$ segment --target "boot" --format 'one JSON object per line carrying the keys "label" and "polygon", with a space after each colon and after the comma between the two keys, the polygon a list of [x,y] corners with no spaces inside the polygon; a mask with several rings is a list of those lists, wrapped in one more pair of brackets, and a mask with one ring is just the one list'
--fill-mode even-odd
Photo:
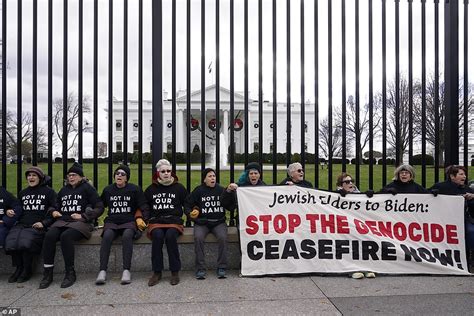
{"label": "boot", "polygon": [[158,283],[162,276],[161,272],[154,272],[152,276],[149,280],[148,282],[148,286],[151,286],[149,287],[156,285]]}
{"label": "boot", "polygon": [[40,283],[39,288],[40,289],[44,289],[49,287],[53,280],[53,267],[46,267],[48,268],[44,268],[43,277],[43,278]]}
{"label": "boot", "polygon": [[177,271],[175,272],[171,272],[171,276],[170,283],[172,285],[176,285],[178,284],[180,280],[179,276],[179,272]]}
{"label": "boot", "polygon": [[16,266],[16,269],[13,274],[9,277],[8,282],[9,283],[13,283],[17,282],[18,278],[19,278],[23,271],[23,266]]}
{"label": "boot", "polygon": [[76,275],[75,272],[74,267],[66,267],[66,271],[65,276],[61,284],[61,288],[66,288],[71,286],[75,283],[76,279]]}
{"label": "boot", "polygon": [[17,281],[19,283],[23,283],[27,281],[31,278],[32,274],[32,268],[30,267],[26,267],[26,265],[23,271],[19,277]]}

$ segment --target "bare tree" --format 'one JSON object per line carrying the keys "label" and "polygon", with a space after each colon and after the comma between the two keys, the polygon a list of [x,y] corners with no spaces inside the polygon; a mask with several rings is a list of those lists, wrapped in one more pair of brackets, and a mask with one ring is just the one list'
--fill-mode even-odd
{"label": "bare tree", "polygon": [[329,129],[328,118],[324,118],[320,123],[319,134],[319,147],[323,156],[325,157],[329,157],[329,148],[332,143],[332,157],[338,157],[342,156],[342,131],[340,122],[337,121],[333,123],[332,132],[332,137],[333,138],[329,139]]}
{"label": "bare tree", "polygon": [[[403,161],[403,154],[407,151],[409,144],[409,119],[410,115],[409,110],[409,87],[408,82],[404,76],[401,76],[399,90],[399,114],[398,127],[400,138],[398,151],[399,153],[397,161]],[[395,80],[388,83],[387,90],[386,108],[387,110],[387,130],[386,128],[387,136],[387,143],[396,150],[397,143],[397,131],[396,100],[396,85]],[[418,93],[413,90],[413,108],[416,108],[419,101],[419,99],[415,97]],[[420,132],[417,128],[413,128],[413,139],[417,138]],[[382,101],[382,96],[379,94],[376,101],[381,109]]]}
{"label": "bare tree", "polygon": [[[66,138],[68,146],[67,150],[69,151],[74,145],[77,138],[79,134],[78,119],[79,115],[79,104],[77,96],[72,92],[68,94],[67,103],[67,133]],[[57,137],[62,144],[64,142],[63,137],[63,99],[56,99],[54,103],[54,108],[55,112],[53,116],[53,123],[55,128],[55,132]],[[91,112],[90,97],[88,96],[84,96],[82,102],[82,112],[87,113]],[[87,131],[87,126],[88,125],[84,124],[83,131]]]}
{"label": "bare tree", "polygon": [[[445,86],[444,82],[439,81],[438,106],[438,111],[435,106],[435,78],[433,74],[427,82],[426,89],[426,110],[425,114],[426,132],[426,141],[433,146],[439,145],[439,154],[438,158],[441,165],[444,165],[444,156],[445,144],[444,140],[445,124]],[[464,132],[464,102],[463,91],[464,93],[463,81],[461,81],[459,87],[459,130],[460,140],[462,143]],[[421,105],[421,87],[417,87],[417,97],[419,101],[413,112],[416,128],[421,132],[422,124],[422,119],[423,115]],[[468,113],[474,113],[474,97],[473,92],[474,88],[472,84],[468,88]],[[468,133],[472,132],[472,126],[474,122],[474,117],[472,114],[468,119]],[[439,120],[439,124],[438,129],[435,123],[437,116]],[[439,135],[439,141],[436,145],[436,136]]]}
{"label": "bare tree", "polygon": [[[32,116],[30,112],[23,112],[22,115],[21,130],[22,128],[21,138],[18,142],[17,135],[18,127],[16,114],[15,112],[7,111],[6,144],[7,150],[10,156],[16,156],[17,152],[18,143],[22,144],[21,145],[21,150],[22,154],[26,157],[31,157],[32,153],[33,145],[33,120]],[[38,126],[37,133],[37,150],[43,150],[47,148],[46,131],[42,128]]]}
{"label": "bare tree", "polygon": [[[360,140],[360,149],[358,161],[362,162],[362,154],[370,139],[369,126],[370,121],[369,116],[369,104],[366,104],[360,108],[359,115],[359,127],[357,130],[356,114],[357,112],[354,98],[352,95],[348,97],[346,104],[346,122],[345,126],[347,135],[346,136],[346,143],[355,143],[357,132]],[[373,137],[375,137],[380,129],[381,121],[380,104],[374,100],[372,123],[373,121]],[[338,110],[336,114],[337,120],[340,124],[341,131],[342,133],[342,120],[343,116],[342,111]]]}

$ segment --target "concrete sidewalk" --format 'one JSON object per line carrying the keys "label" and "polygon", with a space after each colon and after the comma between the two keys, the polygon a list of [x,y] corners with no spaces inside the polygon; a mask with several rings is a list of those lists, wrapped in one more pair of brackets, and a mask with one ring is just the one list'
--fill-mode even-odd
{"label": "concrete sidewalk", "polygon": [[77,283],[68,289],[59,288],[63,275],[57,274],[52,285],[46,290],[37,290],[40,274],[23,284],[7,284],[8,275],[0,275],[0,307],[6,306],[20,308],[22,315],[106,315],[197,314],[244,314],[271,315],[275,314],[384,315],[388,314],[401,315],[411,314],[448,315],[474,315],[474,277],[424,276],[380,276],[375,279],[354,280],[343,276],[305,276],[281,277],[241,278],[238,271],[229,271],[228,279],[218,280],[213,271],[208,271],[207,280],[196,280],[191,271],[182,271],[181,276],[181,283],[176,286],[169,285],[169,272],[164,272],[164,279],[157,285],[151,288],[146,285],[150,273],[132,273],[132,285],[120,285],[120,273],[109,274],[107,283],[103,286],[94,285],[96,275],[88,274],[79,274]]}

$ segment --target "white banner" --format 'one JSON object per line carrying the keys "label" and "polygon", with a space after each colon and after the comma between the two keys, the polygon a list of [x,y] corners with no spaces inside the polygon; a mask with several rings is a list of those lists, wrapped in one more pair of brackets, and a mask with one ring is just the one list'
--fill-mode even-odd
{"label": "white banner", "polygon": [[377,194],[370,198],[363,194],[349,194],[342,198],[341,194],[293,186],[269,186],[265,187],[246,187],[238,188],[238,197],[242,259],[242,275],[257,275],[291,273],[372,271],[381,273],[426,274],[468,274],[466,259],[464,227],[464,199],[460,196],[434,196],[430,194]]}

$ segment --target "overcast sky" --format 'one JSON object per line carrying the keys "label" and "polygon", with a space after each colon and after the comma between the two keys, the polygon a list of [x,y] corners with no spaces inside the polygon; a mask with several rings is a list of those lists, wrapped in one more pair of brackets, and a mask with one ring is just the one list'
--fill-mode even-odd
{"label": "overcast sky", "polygon": [[[7,80],[7,97],[9,109],[16,109],[17,99],[17,1],[8,0],[7,25],[7,59],[8,63]],[[40,108],[47,109],[48,31],[48,0],[38,0],[38,103]],[[106,113],[101,111],[107,106],[108,77],[108,0],[99,0],[99,116],[105,118]],[[32,99],[32,0],[23,0],[23,65],[23,111],[30,111]],[[327,114],[328,86],[328,1],[317,1],[319,5],[319,42],[320,118]],[[138,0],[128,0],[128,99],[137,99],[138,53]],[[53,98],[62,98],[63,66],[63,1],[53,0],[53,64]],[[301,100],[300,90],[300,1],[292,0],[291,6],[291,98],[294,103]],[[314,1],[306,0],[304,13],[305,25],[305,98],[314,102]],[[77,93],[78,60],[78,0],[68,0],[68,90]],[[279,102],[286,102],[286,0],[277,0],[277,82]],[[263,83],[264,99],[272,101],[272,0],[263,0]],[[120,101],[123,97],[123,0],[114,0],[114,96]],[[333,0],[332,4],[333,80],[333,102],[335,106],[341,104],[341,55],[341,0]],[[191,0],[191,53],[192,91],[201,87],[201,5],[199,0]],[[249,0],[249,86],[251,97],[257,98],[258,88],[258,1]],[[84,0],[84,94],[92,96],[93,80],[93,0]],[[235,0],[235,91],[244,91],[244,0]],[[360,86],[361,104],[368,102],[368,0],[360,0]],[[186,89],[186,0],[177,0],[177,89]],[[346,0],[347,95],[355,94],[355,1]],[[229,22],[230,0],[221,0],[220,5],[220,74],[222,86],[229,88]],[[152,77],[152,67],[151,0],[143,0],[144,12],[144,70],[144,99],[151,99]],[[382,29],[381,0],[373,0],[374,76],[374,93],[381,91],[382,65]],[[171,93],[171,0],[163,0],[163,88]],[[395,1],[387,1],[387,76],[390,81],[395,75]],[[215,68],[215,1],[206,1],[206,70],[211,60]],[[401,73],[408,74],[408,1],[400,1],[400,35]],[[413,1],[414,35],[414,78],[421,78],[421,1]],[[427,63],[428,75],[434,72],[434,4],[429,0],[426,5],[427,33]],[[440,71],[443,72],[444,56],[443,7],[440,3]],[[463,39],[463,7],[460,3],[460,38]],[[474,76],[474,60],[469,63],[469,78],[472,83]],[[463,65],[463,42],[459,41],[461,74]],[[474,32],[469,33],[469,52],[473,52]],[[206,85],[212,84],[215,74],[206,74]],[[100,139],[106,140],[107,131],[101,129]],[[474,11],[471,3],[468,16],[474,16]],[[46,111],[40,111],[40,115],[46,116]]]}

